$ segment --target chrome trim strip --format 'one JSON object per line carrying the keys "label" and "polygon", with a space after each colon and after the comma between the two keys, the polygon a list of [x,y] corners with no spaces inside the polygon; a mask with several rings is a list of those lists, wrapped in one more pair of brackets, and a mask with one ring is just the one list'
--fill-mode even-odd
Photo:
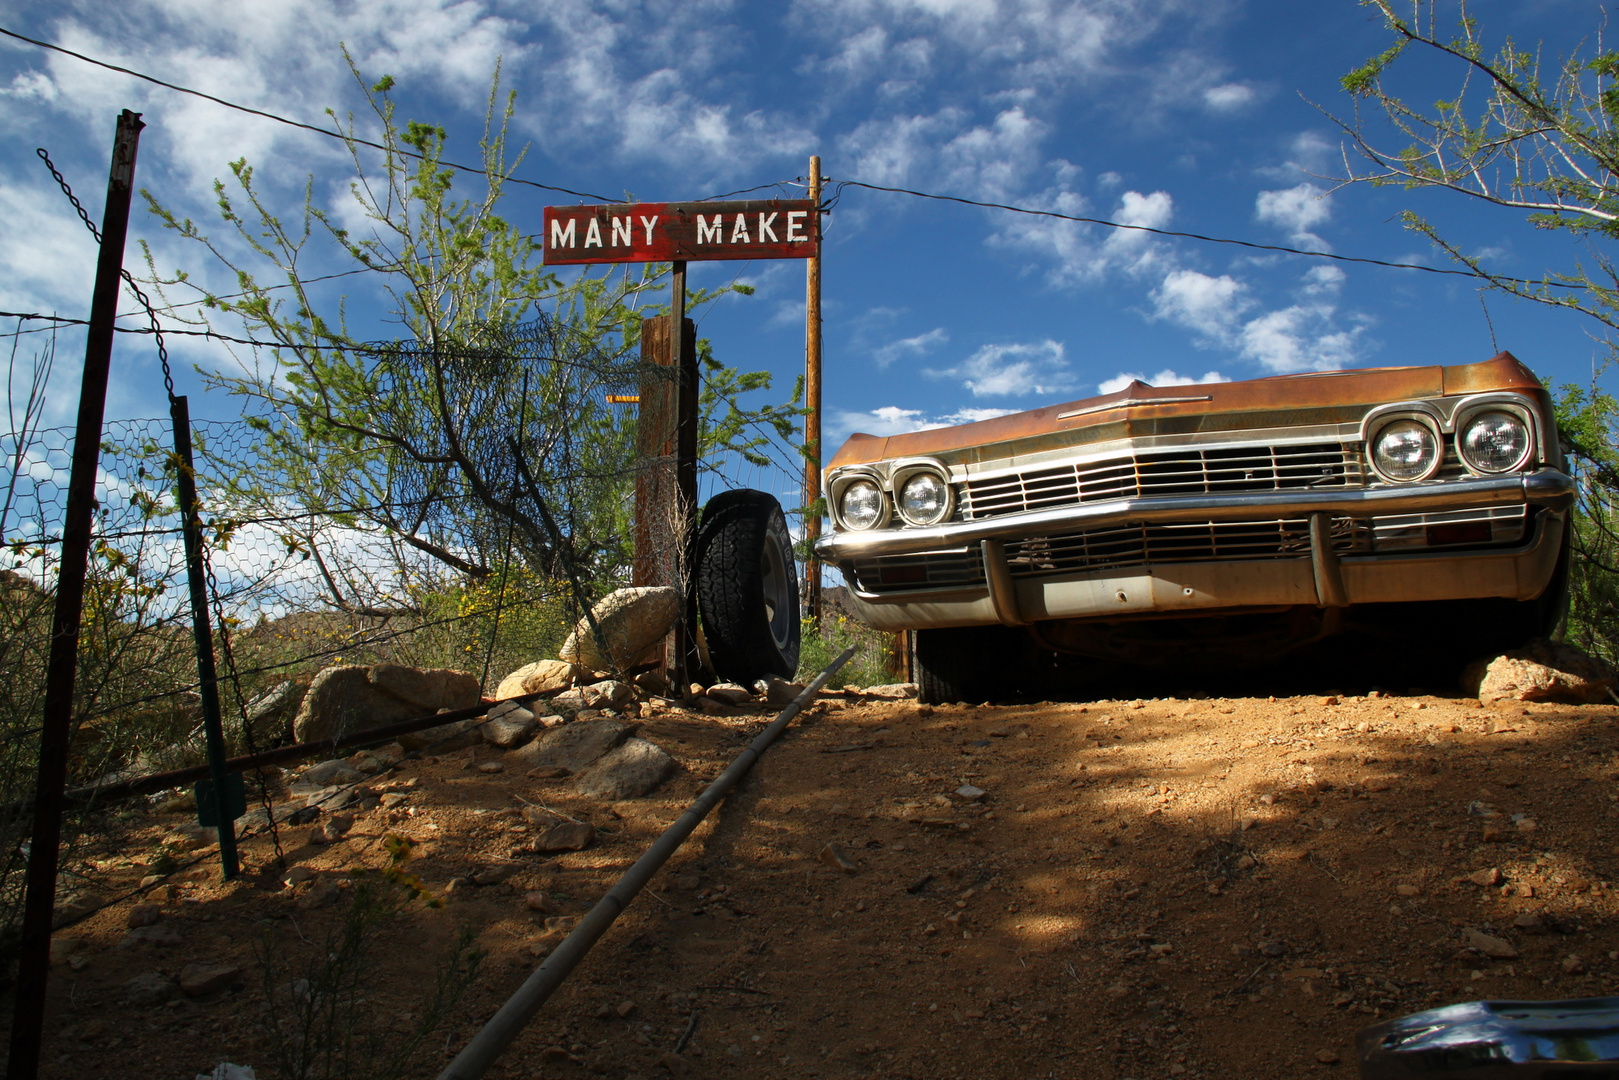
{"label": "chrome trim strip", "polygon": [[1056,418],[1060,420],[1119,409],[1137,407],[1212,401],[1212,395],[1156,398],[1130,398],[1058,414]]}
{"label": "chrome trim strip", "polygon": [[1467,478],[1380,488],[1246,493],[1216,496],[1166,496],[1111,500],[928,527],[854,533],[842,532],[820,538],[815,544],[816,558],[831,562],[889,554],[911,553],[991,539],[1014,539],[1112,524],[1190,521],[1238,521],[1261,517],[1301,516],[1318,513],[1357,518],[1394,514],[1413,514],[1525,502],[1564,511],[1573,503],[1575,482],[1559,470],[1543,469],[1525,474],[1488,478]]}
{"label": "chrome trim strip", "polygon": [[996,616],[1003,625],[1014,626],[1028,625],[1020,610],[1015,587],[1007,560],[1004,539],[984,539],[981,544],[985,573],[985,578]]}

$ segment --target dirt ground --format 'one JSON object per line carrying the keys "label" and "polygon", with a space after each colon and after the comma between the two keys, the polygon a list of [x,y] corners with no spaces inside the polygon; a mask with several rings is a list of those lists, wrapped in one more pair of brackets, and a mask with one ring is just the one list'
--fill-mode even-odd
{"label": "dirt ground", "polygon": [[[1358,695],[1153,699],[994,707],[929,707],[849,693],[823,697],[650,885],[490,1074],[499,1077],[912,1077],[1246,1078],[1354,1075],[1353,1033],[1380,1018],[1475,998],[1554,998],[1619,993],[1616,707],[1484,706],[1458,697]],[[572,795],[567,784],[469,768],[466,754],[407,764],[377,785],[415,782],[397,806],[362,813],[345,841],[311,846],[307,824],[283,832],[289,863],[314,870],[313,879],[285,889],[266,840],[247,842],[248,878],[226,887],[207,863],[156,891],[176,943],[127,942],[130,900],[58,934],[81,942],[53,971],[45,1075],[66,1079],[189,1078],[226,1060],[280,1076],[263,1022],[266,973],[254,950],[270,942],[272,986],[307,963],[341,921],[347,899],[311,909],[301,898],[387,861],[383,838],[395,833],[416,841],[411,870],[440,895],[454,878],[510,876],[496,885],[457,884],[437,911],[417,903],[390,923],[370,959],[362,1021],[395,1042],[412,1026],[456,925],[471,925],[488,956],[456,1019],[419,1050],[417,1074],[432,1077],[583,913],[769,719],[764,710],[719,719],[667,708],[645,718],[642,733],[681,759],[683,771],[650,798],[603,807]],[[147,874],[161,837],[187,817],[143,815],[126,823],[128,840],[82,863],[87,896],[114,894]],[[154,969],[173,976],[188,962],[239,965],[239,989],[141,1007],[122,1005],[126,980]],[[554,857],[524,855],[523,805],[536,803],[595,824],[596,845]]]}

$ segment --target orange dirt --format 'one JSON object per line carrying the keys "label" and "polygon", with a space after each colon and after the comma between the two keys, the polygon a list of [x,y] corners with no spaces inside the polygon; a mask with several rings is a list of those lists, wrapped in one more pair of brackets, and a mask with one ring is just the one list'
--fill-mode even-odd
{"label": "orange dirt", "polygon": [[[1439,697],[1178,699],[937,709],[836,694],[812,708],[654,881],[490,1074],[499,1077],[953,1077],[1280,1077],[1353,1075],[1352,1034],[1379,1018],[1480,997],[1576,997],[1619,992],[1614,794],[1615,707],[1499,706]],[[400,1038],[456,924],[471,924],[489,957],[454,1021],[422,1048],[414,1075],[432,1077],[618,875],[759,729],[763,715],[714,718],[668,709],[648,718],[642,732],[680,758],[685,770],[650,798],[603,808],[571,795],[566,784],[467,769],[464,754],[401,768],[419,782],[404,806],[361,813],[348,839],[324,848],[305,845],[310,826],[285,831],[289,860],[317,871],[314,880],[282,890],[265,841],[248,842],[249,880],[221,887],[215,866],[185,872],[162,907],[181,944],[121,946],[131,900],[57,935],[83,939],[76,960],[53,969],[45,1076],[65,1078],[188,1078],[227,1060],[279,1076],[262,1020],[265,984],[253,943],[269,940],[289,979],[340,920],[347,900],[307,911],[297,897],[387,859],[380,842],[391,831],[419,841],[411,868],[434,890],[481,868],[515,867],[504,884],[456,887],[441,911],[416,907],[390,924],[375,953],[365,1022]],[[212,999],[131,1008],[120,1003],[129,977],[194,962],[241,965],[243,988]],[[595,823],[596,846],[548,859],[522,854],[524,800]],[[137,882],[162,833],[185,818],[142,817],[123,852],[98,851],[82,868],[106,894]],[[1472,930],[1509,940],[1519,957],[1491,960],[1469,945]],[[530,911],[524,895],[543,891],[551,911]],[[952,796],[965,783],[987,793],[972,803]]]}

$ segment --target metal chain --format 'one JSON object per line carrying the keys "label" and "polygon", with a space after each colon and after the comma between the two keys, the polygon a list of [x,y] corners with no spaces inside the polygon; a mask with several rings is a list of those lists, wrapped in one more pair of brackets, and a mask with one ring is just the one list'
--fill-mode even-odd
{"label": "metal chain", "polygon": [[[127,269],[120,268],[120,276],[146,312],[161,363],[166,394],[171,404],[175,398],[172,373],[162,329],[153,306],[144,292]],[[36,148],[36,152],[99,245],[101,241],[101,235],[64,177],[54,165],[47,151],[43,148]]]}
{"label": "metal chain", "polygon": [[[233,691],[248,751],[256,756],[257,750],[231,642],[229,626],[226,621],[211,557],[211,546],[201,532],[201,501],[199,497],[195,510],[198,515],[200,555],[207,581],[207,592],[211,598],[221,653]],[[172,406],[176,398],[171,367],[162,328],[153,304],[127,269],[120,268],[121,278],[140,304],[146,315],[157,347],[167,399]],[[36,152],[97,242],[101,243],[101,235],[63,175],[56,168],[45,148],[37,148]],[[255,770],[259,783],[261,802],[266,814],[267,828],[280,866],[286,864],[264,770],[261,766]],[[185,463],[176,461],[176,468],[185,468]],[[217,797],[223,807],[223,792]]]}

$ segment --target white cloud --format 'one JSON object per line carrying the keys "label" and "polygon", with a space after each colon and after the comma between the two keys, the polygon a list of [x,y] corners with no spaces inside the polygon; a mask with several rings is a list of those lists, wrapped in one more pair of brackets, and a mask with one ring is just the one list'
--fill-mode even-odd
{"label": "white cloud", "polygon": [[49,77],[40,72],[30,71],[20,73],[14,76],[9,87],[0,88],[0,97],[10,97],[25,101],[34,101],[49,102],[54,101],[58,95],[57,87]]}
{"label": "white cloud", "polygon": [[933,376],[960,378],[964,386],[976,396],[1020,396],[1057,393],[1071,388],[1074,383],[1062,343],[1048,338],[1040,342],[985,345],[956,367],[927,372]]}
{"label": "white cloud", "polygon": [[1201,376],[1186,376],[1169,369],[1164,369],[1149,378],[1140,373],[1123,373],[1101,382],[1098,389],[1100,394],[1110,394],[1125,388],[1132,382],[1139,381],[1153,387],[1162,387],[1186,385],[1202,385],[1226,382],[1227,378],[1217,371],[1210,371]]}
{"label": "white cloud", "polygon": [[958,107],[946,107],[931,114],[888,117],[865,121],[839,140],[839,156],[851,162],[851,172],[870,182],[887,185],[915,184],[925,174],[929,188],[954,191],[982,198],[1002,198],[1014,191],[1039,164],[1037,149],[1049,128],[1019,106],[1001,111],[987,124],[971,125],[969,114]]}
{"label": "white cloud", "polygon": [[828,439],[838,442],[856,431],[879,436],[888,436],[973,422],[1010,414],[1016,410],[993,408],[969,408],[939,416],[929,416],[921,410],[906,409],[895,406],[885,406],[867,412],[841,411],[833,413],[830,418]]}
{"label": "white cloud", "polygon": [[1156,316],[1185,326],[1208,338],[1218,341],[1226,339],[1236,325],[1242,312],[1251,305],[1244,285],[1228,275],[1214,277],[1191,270],[1170,271],[1152,295]]}
{"label": "white cloud", "polygon": [[1172,271],[1154,293],[1155,316],[1189,328],[1199,335],[1202,344],[1229,348],[1273,373],[1339,369],[1355,362],[1368,321],[1361,317],[1351,317],[1348,329],[1340,326],[1336,307],[1331,301],[1346,278],[1342,270],[1333,266],[1315,266],[1304,274],[1298,290],[1300,302],[1288,307],[1247,317],[1255,305],[1245,284],[1227,275],[1215,277],[1188,270]]}
{"label": "white cloud", "polygon": [[1328,220],[1331,214],[1331,196],[1323,189],[1311,182],[1303,182],[1291,188],[1260,192],[1256,199],[1256,217],[1259,221],[1277,225],[1290,233],[1294,239],[1320,243],[1320,239],[1309,232],[1313,227]]}
{"label": "white cloud", "polygon": [[[1135,229],[1105,229],[1079,222],[1021,215],[1007,218],[989,241],[991,245],[1024,249],[1050,261],[1049,280],[1059,286],[1095,281],[1117,273],[1139,275],[1158,266],[1164,249],[1152,235]],[[1162,190],[1146,194],[1131,190],[1123,193],[1108,219],[1122,224],[1164,229],[1170,222],[1174,207],[1172,195]],[[1033,208],[1077,216],[1092,216],[1082,195],[1068,190],[1053,190],[1022,201]]]}
{"label": "white cloud", "polygon": [[873,350],[873,356],[879,368],[886,368],[897,360],[905,358],[920,358],[930,352],[937,346],[948,342],[949,336],[944,328],[935,328],[922,334],[897,340]]}
{"label": "white cloud", "polygon": [[1238,111],[1253,103],[1257,96],[1255,90],[1247,84],[1239,82],[1232,82],[1210,87],[1203,90],[1202,99],[1205,106],[1211,111],[1219,113],[1228,113]]}

